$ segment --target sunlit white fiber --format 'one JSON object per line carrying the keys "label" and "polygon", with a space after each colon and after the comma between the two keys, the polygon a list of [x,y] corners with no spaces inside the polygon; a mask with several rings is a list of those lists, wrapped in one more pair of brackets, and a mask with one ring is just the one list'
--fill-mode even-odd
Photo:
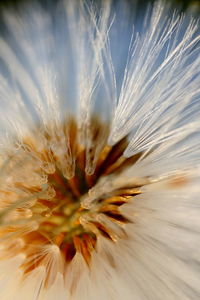
{"label": "sunlit white fiber", "polygon": [[[85,1],[61,0],[46,6],[37,2],[21,5],[19,10],[5,9],[1,12],[0,59],[0,226],[0,287],[2,300],[103,300],[146,300],[198,300],[200,296],[200,200],[200,48],[199,21],[188,14],[180,14],[161,0],[142,11],[137,8],[136,0],[132,5],[125,1]],[[113,150],[124,153],[118,159],[129,164],[117,172],[111,158],[106,167],[102,164]],[[79,193],[81,189],[77,189],[76,182],[83,174],[86,178],[86,183],[81,182],[86,191]],[[82,171],[80,154],[83,149],[85,159]],[[98,176],[98,165],[106,170]],[[63,199],[67,204],[60,209]],[[65,241],[62,233],[67,233]],[[66,187],[73,192],[65,191]]]}

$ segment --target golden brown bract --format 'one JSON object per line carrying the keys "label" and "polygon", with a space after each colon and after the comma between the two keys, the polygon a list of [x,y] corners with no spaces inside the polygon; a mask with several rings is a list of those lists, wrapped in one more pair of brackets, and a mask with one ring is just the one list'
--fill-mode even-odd
{"label": "golden brown bract", "polygon": [[[55,245],[59,248],[65,263],[69,264],[77,252],[81,254],[89,267],[91,254],[96,248],[96,244],[100,235],[114,242],[125,236],[124,225],[130,221],[119,211],[122,205],[128,202],[130,198],[141,193],[140,186],[121,186],[109,192],[102,193],[102,196],[96,199],[93,208],[87,208],[82,205],[82,200],[101,179],[108,175],[119,174],[126,168],[136,162],[140,158],[141,152],[129,158],[125,158],[123,154],[128,142],[126,136],[112,147],[106,144],[109,130],[109,126],[104,124],[94,117],[91,123],[90,134],[90,140],[96,144],[104,137],[105,141],[102,145],[97,158],[95,158],[96,150],[92,147],[81,145],[78,138],[78,128],[74,119],[68,120],[55,130],[54,125],[41,129],[34,130],[29,138],[23,138],[20,147],[9,159],[7,166],[6,185],[1,187],[1,195],[6,194],[2,202],[2,225],[0,232],[1,238],[7,242],[17,238],[22,240],[21,246],[17,247],[12,256],[22,251],[26,256],[25,261],[21,267],[25,275],[43,263],[47,254],[44,250],[47,245]],[[88,174],[86,162],[90,165],[95,163],[91,160],[96,160],[93,174]]]}

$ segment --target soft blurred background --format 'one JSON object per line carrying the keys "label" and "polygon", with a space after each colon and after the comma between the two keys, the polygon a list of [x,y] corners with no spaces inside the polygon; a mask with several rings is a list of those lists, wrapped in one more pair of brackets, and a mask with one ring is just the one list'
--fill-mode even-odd
{"label": "soft blurred background", "polygon": [[[188,7],[195,13],[200,13],[200,0],[166,0],[166,2],[170,2],[175,6],[183,10],[187,9]],[[5,6],[10,5],[18,5],[21,3],[31,1],[31,0],[4,0],[0,0],[0,4]],[[146,5],[155,1],[156,0],[140,0],[138,2],[141,7]],[[47,3],[47,4],[53,0],[40,0],[40,2]],[[130,4],[132,2],[136,2],[136,0],[129,0]],[[54,2],[58,1],[56,0],[52,1]],[[31,2],[35,2],[35,0],[32,0],[33,1]]]}

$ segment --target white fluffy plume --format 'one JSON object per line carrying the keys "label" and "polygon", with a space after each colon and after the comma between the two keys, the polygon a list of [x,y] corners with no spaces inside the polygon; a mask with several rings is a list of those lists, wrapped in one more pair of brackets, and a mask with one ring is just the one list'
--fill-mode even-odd
{"label": "white fluffy plume", "polygon": [[[0,164],[0,221],[2,228],[0,232],[0,283],[2,300],[70,300],[103,300],[119,299],[130,300],[193,300],[200,299],[200,140],[200,48],[199,21],[187,14],[180,14],[160,0],[144,10],[136,10],[136,6],[124,1],[63,1],[53,1],[46,5],[34,2],[22,6],[16,11],[10,9],[1,11],[0,60]],[[57,169],[68,182],[75,177],[78,153],[73,149],[70,133],[61,124],[73,117],[77,124],[77,143],[85,152],[85,173],[87,178],[95,173],[103,146],[113,147],[126,137],[128,141],[123,151],[123,159],[130,158],[140,153],[138,160],[119,173],[106,173],[80,198],[81,208],[88,211],[79,218],[81,225],[97,235],[97,243],[89,264],[85,252],[78,249],[70,263],[65,262],[57,236],[56,243],[46,243],[46,233],[36,241],[44,207],[38,205],[37,200],[42,200],[43,205],[57,196],[57,191],[47,185],[49,176]],[[119,207],[119,213],[131,221],[120,227],[98,210],[102,198],[107,201],[121,188],[141,188],[131,199]],[[105,126],[95,139],[92,130],[94,116],[98,117]],[[98,223],[110,230],[110,239],[99,235],[94,225]],[[35,139],[35,151],[23,141],[26,136]],[[34,153],[44,153],[47,148],[50,156],[46,159]],[[27,239],[34,233],[29,247]],[[44,213],[49,218],[52,210]]]}

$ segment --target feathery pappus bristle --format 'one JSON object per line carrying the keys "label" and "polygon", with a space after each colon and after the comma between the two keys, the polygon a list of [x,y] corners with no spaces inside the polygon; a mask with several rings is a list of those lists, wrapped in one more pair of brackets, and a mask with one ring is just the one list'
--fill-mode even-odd
{"label": "feathery pappus bristle", "polygon": [[0,272],[1,300],[94,299],[157,300],[200,299],[200,270],[199,266],[200,250],[199,192],[200,188],[200,93],[199,85],[200,75],[199,21],[187,13],[181,14],[163,1],[158,1],[144,10],[138,9],[135,1],[131,4],[126,1],[71,1],[60,0],[46,4],[40,1],[21,4],[18,10],[3,9],[1,13],[0,55],[0,99],[1,103],[0,116]]}

